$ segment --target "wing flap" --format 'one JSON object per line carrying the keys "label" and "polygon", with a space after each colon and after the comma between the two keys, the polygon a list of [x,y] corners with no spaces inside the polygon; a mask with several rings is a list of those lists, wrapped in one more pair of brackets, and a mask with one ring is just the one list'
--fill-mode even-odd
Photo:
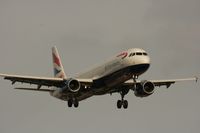
{"label": "wing flap", "polygon": [[42,77],[26,76],[16,75],[0,74],[1,77],[4,77],[4,79],[9,80],[13,83],[12,84],[16,83],[17,82],[26,83],[39,85],[38,86],[39,89],[41,86],[45,86],[52,87],[50,86],[60,87],[61,85],[62,82],[63,84],[63,79],[59,78],[52,78]]}
{"label": "wing flap", "polygon": [[91,79],[82,79],[76,78],[76,80],[77,80],[82,84],[80,85],[87,86],[92,86],[93,80]]}
{"label": "wing flap", "polygon": [[[196,81],[197,83],[198,77],[194,77],[192,78],[179,79],[175,79],[163,80],[148,80],[151,82],[156,86],[160,87],[161,86],[166,86],[168,88],[173,84],[177,82],[190,81]],[[142,82],[143,81],[138,81],[134,83],[132,80],[130,80],[126,82],[122,85],[127,86],[135,86],[133,85],[138,84]]]}
{"label": "wing flap", "polygon": [[190,81],[196,81],[197,83],[198,78],[196,77],[192,78],[179,79],[165,80],[151,80],[152,84],[153,82],[155,86],[166,86],[168,88],[173,84],[177,82]]}
{"label": "wing flap", "polygon": [[38,91],[48,92],[52,92],[53,90],[48,89],[44,89],[30,88],[15,88],[13,89],[24,90]]}

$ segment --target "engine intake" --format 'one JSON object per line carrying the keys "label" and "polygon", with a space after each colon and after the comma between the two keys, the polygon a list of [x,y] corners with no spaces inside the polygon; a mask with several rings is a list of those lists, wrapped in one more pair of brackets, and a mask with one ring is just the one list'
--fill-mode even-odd
{"label": "engine intake", "polygon": [[136,86],[135,93],[136,96],[139,97],[146,97],[154,93],[154,89],[155,87],[153,83],[149,81],[144,81],[142,82]]}
{"label": "engine intake", "polygon": [[79,81],[75,79],[70,79],[65,81],[63,89],[64,91],[77,92],[79,91],[81,86]]}

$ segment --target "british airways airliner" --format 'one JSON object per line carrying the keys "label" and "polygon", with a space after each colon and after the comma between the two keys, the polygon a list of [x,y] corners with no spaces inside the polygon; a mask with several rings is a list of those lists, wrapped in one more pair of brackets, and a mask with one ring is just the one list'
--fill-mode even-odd
{"label": "british airways airliner", "polygon": [[139,81],[138,77],[144,73],[149,69],[150,65],[150,59],[146,51],[142,49],[138,48],[129,49],[118,54],[103,64],[88,71],[80,74],[72,78],[66,75],[58,52],[56,47],[52,47],[52,51],[54,74],[54,78],[46,77],[39,77],[16,75],[0,74],[0,76],[7,80],[9,80],[14,84],[17,82],[32,84],[38,85],[34,88],[14,88],[16,89],[25,90],[40,91],[49,92],[51,96],[55,97],[62,100],[67,101],[68,107],[72,107],[74,105],[75,109],[79,106],[79,102],[93,96],[100,95],[110,94],[115,93],[120,93],[121,99],[117,101],[117,108],[121,108],[128,109],[128,101],[124,99],[125,95],[129,93],[130,90],[134,91],[135,96],[140,97],[146,97],[151,95],[154,93],[155,87],[166,86],[167,88],[176,82],[183,81],[197,81],[197,77],[182,79],[160,80],[143,80]]}

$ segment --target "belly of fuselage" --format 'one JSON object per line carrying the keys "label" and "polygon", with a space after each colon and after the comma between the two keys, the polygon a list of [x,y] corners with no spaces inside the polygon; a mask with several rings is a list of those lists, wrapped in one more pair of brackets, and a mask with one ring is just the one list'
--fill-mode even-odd
{"label": "belly of fuselage", "polygon": [[95,88],[95,91],[94,91],[97,95],[100,94],[98,95],[104,94],[108,92],[109,92],[110,89],[116,86],[121,84],[130,79],[134,76],[132,75],[136,75],[138,76],[144,73],[148,69],[150,65],[148,64],[137,64],[139,65],[135,65],[129,66],[125,68],[118,70],[115,72],[113,72],[113,73],[98,79],[94,80],[94,83],[93,88]]}

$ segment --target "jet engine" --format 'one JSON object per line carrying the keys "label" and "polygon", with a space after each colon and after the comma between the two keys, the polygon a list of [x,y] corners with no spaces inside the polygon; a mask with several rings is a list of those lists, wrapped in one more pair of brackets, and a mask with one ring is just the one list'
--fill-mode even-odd
{"label": "jet engine", "polygon": [[146,97],[154,93],[154,89],[155,87],[153,83],[149,81],[143,81],[139,84],[137,84],[135,90],[134,89],[135,96],[140,97]]}
{"label": "jet engine", "polygon": [[79,81],[75,79],[68,79],[70,80],[66,80],[64,84],[63,90],[66,91],[70,90],[68,91],[72,92],[78,92],[79,91],[81,86]]}

